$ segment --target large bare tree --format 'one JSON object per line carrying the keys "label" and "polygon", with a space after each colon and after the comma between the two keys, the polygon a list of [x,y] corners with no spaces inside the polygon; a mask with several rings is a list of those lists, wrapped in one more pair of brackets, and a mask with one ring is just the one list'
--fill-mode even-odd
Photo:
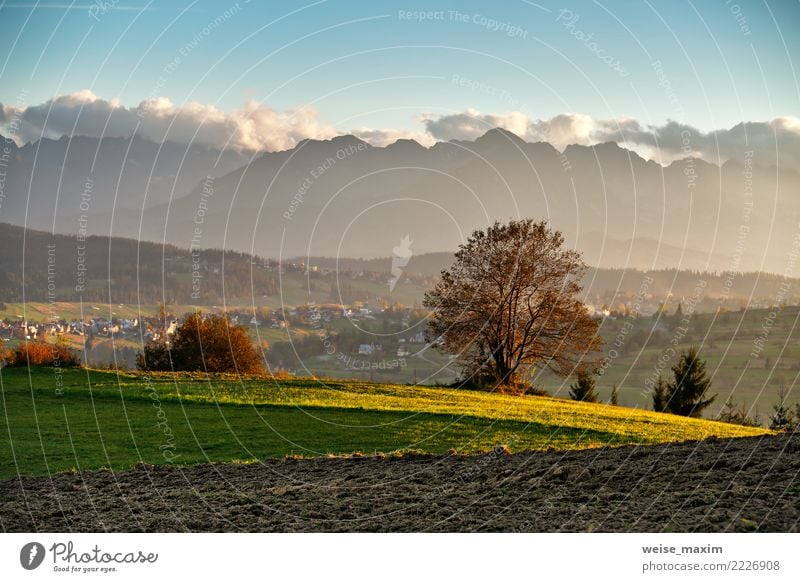
{"label": "large bare tree", "polygon": [[598,352],[602,342],[597,334],[599,321],[591,317],[580,297],[580,281],[586,269],[578,252],[563,248],[563,234],[549,228],[546,221],[537,222],[527,219],[502,224],[497,222],[485,230],[476,230],[456,254],[453,266],[442,272],[440,282],[425,296],[425,306],[432,310],[428,333],[431,339],[439,340],[446,351],[457,356],[469,376],[493,379],[496,385],[516,383],[520,372],[536,367],[548,367],[558,375],[567,376],[577,369],[592,370],[599,365]]}

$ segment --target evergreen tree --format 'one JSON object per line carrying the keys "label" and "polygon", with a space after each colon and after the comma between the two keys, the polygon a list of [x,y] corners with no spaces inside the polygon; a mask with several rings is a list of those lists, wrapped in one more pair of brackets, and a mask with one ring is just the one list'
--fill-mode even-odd
{"label": "evergreen tree", "polygon": [[770,429],[778,431],[794,431],[797,427],[797,422],[791,409],[786,405],[785,392],[783,388],[778,391],[779,402],[773,406],[774,413],[770,417]]}
{"label": "evergreen tree", "polygon": [[653,407],[656,412],[668,412],[667,405],[671,393],[670,386],[663,377],[659,374],[656,384],[653,391]]}
{"label": "evergreen tree", "polygon": [[573,400],[587,402],[596,403],[598,400],[598,396],[595,387],[595,379],[590,373],[584,370],[580,370],[577,374],[577,383],[570,385],[570,396]]}
{"label": "evergreen tree", "polygon": [[703,410],[715,401],[716,395],[706,399],[706,395],[711,384],[711,380],[707,375],[705,367],[706,363],[699,355],[695,347],[690,347],[686,352],[682,351],[678,362],[672,369],[674,380],[668,387],[669,396],[666,402],[666,411],[674,414],[698,418],[702,416]]}
{"label": "evergreen tree", "polygon": [[618,387],[615,383],[614,385],[613,383],[612,388],[610,400],[610,404],[614,406],[618,406]]}

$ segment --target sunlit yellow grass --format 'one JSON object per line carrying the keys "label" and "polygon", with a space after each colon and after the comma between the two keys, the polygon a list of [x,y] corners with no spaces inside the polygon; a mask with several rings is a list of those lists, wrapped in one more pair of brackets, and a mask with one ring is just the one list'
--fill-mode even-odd
{"label": "sunlit yellow grass", "polygon": [[306,408],[329,408],[440,414],[529,423],[549,426],[602,431],[619,435],[621,441],[651,443],[704,439],[710,436],[723,437],[755,436],[770,433],[767,430],[610,405],[584,403],[550,397],[522,396],[434,387],[317,380],[221,380],[212,378],[187,381],[181,374],[170,379],[162,377],[154,385],[165,399],[179,398],[184,401],[206,402],[230,405],[273,405]]}

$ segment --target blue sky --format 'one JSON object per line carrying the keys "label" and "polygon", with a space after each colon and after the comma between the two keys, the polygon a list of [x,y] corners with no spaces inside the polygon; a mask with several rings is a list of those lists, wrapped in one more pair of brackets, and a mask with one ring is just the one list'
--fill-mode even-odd
{"label": "blue sky", "polygon": [[[672,118],[706,131],[750,120],[768,120],[783,116],[800,116],[797,63],[800,52],[800,2],[713,1],[577,2],[343,2],[209,2],[123,0],[107,11],[99,7],[115,2],[42,2],[39,8],[26,8],[37,2],[18,0],[0,6],[0,102],[13,104],[23,90],[26,105],[40,104],[53,97],[88,89],[97,96],[130,106],[163,95],[179,106],[193,100],[231,112],[250,98],[278,111],[312,103],[323,120],[342,130],[360,126],[420,131],[420,114],[445,115],[472,109],[494,114],[519,111],[536,120],[568,112],[584,114],[598,119],[632,117],[644,124],[661,124]],[[672,91],[660,83],[652,62],[661,61],[660,68]],[[417,11],[433,12],[423,21],[405,15]]]}

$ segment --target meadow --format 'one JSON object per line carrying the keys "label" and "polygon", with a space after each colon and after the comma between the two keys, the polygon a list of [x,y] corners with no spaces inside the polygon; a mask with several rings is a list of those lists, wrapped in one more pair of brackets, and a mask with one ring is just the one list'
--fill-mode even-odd
{"label": "meadow", "polygon": [[0,369],[0,426],[0,478],[105,468],[124,471],[138,463],[188,465],[205,462],[253,462],[270,457],[343,455],[380,453],[401,455],[409,451],[443,453],[452,450],[464,453],[483,452],[502,444],[512,451],[581,449],[630,444],[651,444],[702,439],[712,436],[723,438],[761,435],[769,431],[622,407],[581,403],[549,397],[505,395],[425,386],[373,384],[357,381],[301,379],[241,379],[190,374],[139,374],[80,369],[35,368]]}
{"label": "meadow", "polygon": [[[613,385],[617,386],[620,405],[648,409],[653,405],[646,385],[660,373],[668,377],[680,351],[693,345],[699,347],[713,381],[712,393],[719,394],[704,416],[711,418],[717,416],[729,397],[767,425],[774,404],[779,401],[778,392],[783,389],[790,407],[800,402],[800,391],[792,389],[800,372],[800,344],[798,340],[799,306],[694,314],[686,327],[673,315],[674,307],[663,317],[605,318],[600,331],[604,341],[603,353],[607,363],[596,382],[602,400],[608,401]],[[310,375],[384,383],[450,384],[457,379],[458,372],[445,353],[418,345],[411,346],[411,355],[401,358],[391,349],[371,357],[358,356],[337,349],[334,354],[327,353],[320,341],[315,355],[303,356],[301,366],[296,361],[286,366],[299,376]],[[69,319],[94,316],[119,317],[155,316],[158,305],[113,305],[87,302],[82,309],[78,303],[60,302],[54,307],[59,316]],[[113,360],[112,350],[117,349],[117,361],[134,367],[133,353],[141,349],[141,342],[134,336],[113,338],[96,337],[88,361],[88,365],[100,367]],[[257,328],[246,321],[253,341],[262,346],[288,345],[311,335],[318,335],[320,330],[304,325],[296,325],[287,331],[262,325]],[[51,308],[47,303],[6,303],[0,315],[12,319],[25,313],[30,319],[46,321]],[[571,381],[543,372],[536,377],[537,386],[554,396],[567,397]],[[383,331],[378,321],[370,331],[366,320],[358,324],[369,330],[363,334],[362,343],[374,341],[390,342],[391,338],[373,335]],[[83,337],[67,335],[74,349],[83,350]],[[169,306],[172,312],[180,314],[194,310],[190,305]],[[333,322],[331,331],[353,326],[347,319]],[[299,282],[292,278],[293,289],[299,293]],[[220,311],[218,307],[203,309],[208,312]],[[252,305],[232,309],[252,310]]]}

